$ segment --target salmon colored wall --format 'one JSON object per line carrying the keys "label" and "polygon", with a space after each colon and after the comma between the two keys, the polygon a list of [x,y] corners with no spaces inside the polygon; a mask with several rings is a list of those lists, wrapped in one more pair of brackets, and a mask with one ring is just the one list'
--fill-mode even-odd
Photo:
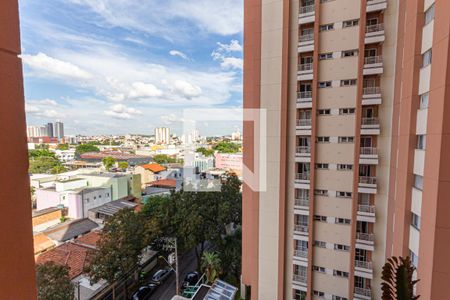
{"label": "salmon colored wall", "polygon": [[0,5],[0,100],[1,105],[0,114],[0,129],[2,141],[2,147],[0,151],[0,164],[1,168],[0,177],[0,236],[1,240],[0,255],[0,298],[6,300],[11,299],[36,299],[32,228],[31,205],[28,171],[28,164],[22,68],[21,60],[17,56],[20,52],[19,17],[17,0],[1,0]]}

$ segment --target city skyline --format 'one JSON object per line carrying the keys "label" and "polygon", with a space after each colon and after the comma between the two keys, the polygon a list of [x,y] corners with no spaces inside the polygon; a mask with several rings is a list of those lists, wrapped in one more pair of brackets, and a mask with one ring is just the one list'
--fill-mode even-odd
{"label": "city skyline", "polygon": [[[115,0],[105,0],[103,6],[93,4],[88,1],[72,0],[62,4],[55,0],[44,3],[33,1],[21,1],[22,58],[24,63],[25,97],[28,124],[41,123],[47,118],[60,119],[66,124],[67,134],[99,134],[137,132],[148,132],[162,126],[181,127],[182,113],[181,107],[186,108],[193,107],[242,108],[242,0],[222,1],[219,5],[197,0],[186,5],[182,2],[170,1],[163,5],[149,1],[142,5],[152,9],[137,10],[133,5]],[[224,133],[230,125],[211,124],[201,130],[211,135]],[[152,16],[143,15],[140,11],[152,11]]]}

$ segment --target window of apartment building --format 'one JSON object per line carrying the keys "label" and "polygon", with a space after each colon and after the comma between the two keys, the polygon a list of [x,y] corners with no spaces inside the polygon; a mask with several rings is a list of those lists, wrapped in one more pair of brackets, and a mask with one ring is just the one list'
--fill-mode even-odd
{"label": "window of apartment building", "polygon": [[432,60],[432,49],[430,49],[427,51],[422,55],[423,61],[422,67],[425,67],[431,64]]}
{"label": "window of apartment building", "polygon": [[424,26],[428,24],[434,19],[435,13],[435,4],[433,4],[425,11],[424,16]]}
{"label": "window of apartment building", "polygon": [[319,54],[319,60],[328,60],[333,58],[333,53],[331,52],[329,53],[325,53]]}
{"label": "window of apartment building", "polygon": [[420,225],[421,221],[420,220],[420,216],[419,216],[413,212],[411,212],[411,225],[415,228],[420,231]]}
{"label": "window of apartment building", "polygon": [[420,96],[420,109],[423,109],[428,108],[429,98],[429,93],[427,93],[429,92],[425,93],[421,95]]}
{"label": "window of apartment building", "polygon": [[426,146],[426,135],[417,135],[417,142],[416,149],[425,150]]}
{"label": "window of apartment building", "polygon": [[341,87],[350,86],[356,85],[356,79],[347,79],[345,80],[341,80],[340,85]]}
{"label": "window of apartment building", "polygon": [[411,250],[409,250],[409,255],[411,259],[412,264],[417,268],[418,266],[418,260],[419,258],[417,254],[416,254]]}
{"label": "window of apartment building", "polygon": [[343,28],[351,27],[356,26],[359,24],[359,20],[357,19],[353,19],[355,20],[348,20],[343,22]]}
{"label": "window of apartment building", "polygon": [[315,195],[322,196],[328,196],[328,190],[315,189],[314,192]]}
{"label": "window of apartment building", "polygon": [[320,3],[325,3],[330,2],[335,0],[320,0]]}
{"label": "window of apartment building", "polygon": [[414,175],[414,187],[420,190],[423,190],[423,177],[419,175]]}
{"label": "window of apartment building", "polygon": [[329,164],[325,163],[316,163],[316,169],[329,169]]}
{"label": "window of apartment building", "polygon": [[318,85],[319,88],[328,88],[332,86],[332,82],[330,81],[322,81],[324,82],[319,82]]}
{"label": "window of apartment building", "polygon": [[337,270],[333,270],[333,275],[335,276],[347,278],[349,277],[349,273],[344,271]]}
{"label": "window of apartment building", "polygon": [[347,171],[352,170],[353,166],[352,164],[338,164],[337,166],[337,170],[343,171]]}
{"label": "window of apartment building", "polygon": [[314,290],[313,292],[314,296],[320,297],[324,297],[325,295],[325,293],[323,292]]}
{"label": "window of apartment building", "polygon": [[316,1],[312,0],[302,0],[301,3],[302,6],[309,6],[314,5],[314,2]]}
{"label": "window of apartment building", "polygon": [[325,222],[327,222],[327,217],[325,216],[314,215],[314,221]]}
{"label": "window of apartment building", "polygon": [[322,248],[326,248],[326,242],[322,241],[319,241],[315,240],[314,242],[314,246]]}
{"label": "window of apartment building", "polygon": [[325,24],[320,26],[319,29],[321,32],[324,31],[329,31],[334,29],[334,24],[332,23],[328,24]]}
{"label": "window of apartment building", "polygon": [[306,300],[307,298],[306,292],[295,289],[294,290],[294,300]]}
{"label": "window of apartment building", "polygon": [[349,225],[351,222],[351,220],[350,219],[342,218],[336,218],[335,221],[336,225],[337,224]]}
{"label": "window of apartment building", "polygon": [[344,57],[350,57],[357,56],[358,52],[358,50],[354,49],[352,50],[348,50],[342,51],[342,52],[341,56]]}
{"label": "window of apartment building", "polygon": [[333,295],[332,298],[332,300],[349,300],[345,297],[337,296],[338,295]]}
{"label": "window of apartment building", "polygon": [[358,261],[368,261],[368,254],[367,250],[356,248],[355,251],[355,260]]}
{"label": "window of apartment building", "polygon": [[313,266],[313,270],[321,273],[325,273],[326,271],[327,270],[323,267],[315,266]]}
{"label": "window of apartment building", "polygon": [[334,244],[334,250],[343,251],[349,251],[350,249],[350,247],[346,245],[338,244]]}
{"label": "window of apartment building", "polygon": [[354,114],[355,112],[355,108],[343,108],[339,109],[339,114],[342,115],[347,115]]}
{"label": "window of apartment building", "polygon": [[337,191],[336,193],[336,197],[343,198],[351,198],[352,194],[353,193],[349,192]]}
{"label": "window of apartment building", "polygon": [[377,25],[378,23],[378,18],[376,17],[374,18],[368,19],[366,22],[366,26],[368,26]]}
{"label": "window of apartment building", "polygon": [[329,115],[331,114],[331,110],[329,109],[319,109],[318,111],[318,115]]}
{"label": "window of apartment building", "polygon": [[354,141],[354,137],[338,137],[338,143],[353,143]]}
{"label": "window of apartment building", "polygon": [[330,137],[326,137],[322,136],[321,137],[317,137],[316,139],[318,143],[326,143],[330,142]]}

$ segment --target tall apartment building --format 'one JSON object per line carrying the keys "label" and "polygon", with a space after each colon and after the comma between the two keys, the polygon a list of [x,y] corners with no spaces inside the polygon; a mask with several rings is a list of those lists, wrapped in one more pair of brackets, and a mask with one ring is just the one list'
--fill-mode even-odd
{"label": "tall apartment building", "polygon": [[64,124],[61,122],[56,122],[54,125],[54,131],[53,133],[56,138],[60,139],[64,138]]}
{"label": "tall apartment building", "polygon": [[170,142],[170,128],[162,127],[158,127],[160,128],[155,128],[155,143],[158,144],[169,144]]}
{"label": "tall apartment building", "polygon": [[48,123],[46,124],[47,136],[50,137],[55,137],[54,132],[54,128],[53,123]]}
{"label": "tall apartment building", "polygon": [[[266,109],[267,116],[267,188],[257,192],[243,184],[243,264],[242,281],[253,299],[381,299],[381,271],[387,256],[410,255],[418,268],[417,276],[422,279],[416,290],[425,299],[444,299],[445,282],[450,282],[450,261],[444,257],[450,248],[450,222],[444,217],[450,215],[450,207],[442,196],[450,188],[445,159],[447,127],[445,99],[449,97],[446,88],[449,84],[449,57],[450,1],[440,0],[246,0],[244,12],[244,108]],[[244,124],[244,164],[254,170],[253,157],[262,150],[254,140],[252,124]]]}

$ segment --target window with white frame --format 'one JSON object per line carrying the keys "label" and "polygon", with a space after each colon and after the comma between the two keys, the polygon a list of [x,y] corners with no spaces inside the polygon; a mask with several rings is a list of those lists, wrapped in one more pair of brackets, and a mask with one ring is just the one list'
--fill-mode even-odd
{"label": "window with white frame", "polygon": [[435,13],[435,5],[434,3],[425,11],[424,16],[424,26],[428,24],[434,19]]}
{"label": "window with white frame", "polygon": [[429,92],[425,93],[421,95],[420,96],[420,109],[424,109],[428,108],[429,98],[429,93],[427,93]]}
{"label": "window with white frame", "polygon": [[420,226],[421,222],[420,220],[420,216],[416,214],[413,212],[411,212],[411,225],[415,228],[420,231]]}
{"label": "window with white frame", "polygon": [[348,86],[352,86],[356,85],[356,79],[344,79],[346,80],[341,80],[340,85],[342,87]]}
{"label": "window with white frame", "polygon": [[329,169],[329,164],[325,163],[317,163],[315,164],[316,168],[317,169]]}
{"label": "window with white frame", "polygon": [[423,177],[419,175],[414,175],[414,187],[420,190],[423,190]]}
{"label": "window with white frame", "polygon": [[339,114],[342,115],[350,115],[355,113],[355,108],[342,108],[340,109],[339,110]]}
{"label": "window with white frame", "polygon": [[347,278],[349,277],[349,273],[344,271],[337,270],[333,270],[333,274],[334,276]]}
{"label": "window with white frame", "polygon": [[319,54],[319,60],[328,60],[333,58],[333,53],[331,52],[327,53],[325,53]]}
{"label": "window with white frame", "polygon": [[343,136],[342,137],[338,137],[338,143],[353,143],[354,141],[354,137],[348,136],[347,137]]}
{"label": "window with white frame", "polygon": [[422,65],[422,67],[425,67],[431,64],[432,60],[432,49],[429,49],[429,50],[425,52],[422,56],[423,60]]}
{"label": "window with white frame", "polygon": [[349,251],[350,249],[350,247],[346,245],[338,244],[334,244],[334,250],[343,251]]}
{"label": "window with white frame", "polygon": [[328,190],[316,189],[315,188],[314,193],[315,195],[322,196],[328,196]]}
{"label": "window with white frame", "polygon": [[426,146],[426,135],[417,135],[417,142],[416,149],[423,150],[425,150]]}
{"label": "window with white frame", "polygon": [[314,242],[314,246],[321,248],[326,248],[326,242],[322,241],[319,241],[315,240]]}
{"label": "window with white frame", "polygon": [[320,143],[329,143],[330,141],[330,137],[320,136],[316,138],[317,142]]}
{"label": "window with white frame", "polygon": [[323,267],[317,266],[313,266],[313,270],[321,273],[326,273],[326,269]]}
{"label": "window with white frame", "polygon": [[336,225],[337,224],[349,225],[351,222],[351,220],[350,219],[342,218],[336,218],[335,221]]}
{"label": "window with white frame", "polygon": [[352,193],[351,192],[337,191],[336,193],[336,197],[343,198],[350,198],[352,197]]}
{"label": "window with white frame", "polygon": [[319,88],[330,88],[332,86],[332,82],[330,81],[322,81],[324,82],[319,82],[318,85]]}
{"label": "window with white frame", "polygon": [[352,19],[354,20],[349,20],[343,21],[343,28],[351,27],[356,26],[358,26],[359,22],[359,20],[357,19]]}
{"label": "window with white frame", "polygon": [[353,165],[351,164],[338,164],[337,166],[337,170],[344,171],[349,171],[353,169]]}
{"label": "window with white frame", "polygon": [[321,32],[324,31],[329,31],[334,29],[334,24],[332,23],[328,24],[325,24],[320,26],[319,29]]}
{"label": "window with white frame", "polygon": [[327,222],[327,218],[326,216],[314,215],[314,221],[325,222]]}
{"label": "window with white frame", "polygon": [[331,110],[329,109],[319,109],[318,111],[318,115],[329,115],[331,114]]}
{"label": "window with white frame", "polygon": [[346,50],[342,51],[341,56],[342,57],[350,57],[357,56],[358,52],[358,50],[354,49],[350,50]]}

